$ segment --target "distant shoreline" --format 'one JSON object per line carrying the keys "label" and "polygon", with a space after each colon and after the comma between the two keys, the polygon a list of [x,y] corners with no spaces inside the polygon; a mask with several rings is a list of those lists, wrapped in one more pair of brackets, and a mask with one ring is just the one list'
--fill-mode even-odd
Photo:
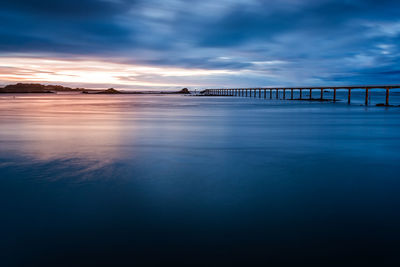
{"label": "distant shoreline", "polygon": [[134,91],[120,91],[113,88],[105,89],[94,89],[78,88],[74,88],[66,87],[58,85],[46,85],[31,83],[16,83],[18,84],[8,85],[0,89],[0,94],[45,94],[49,94],[63,92],[67,93],[72,92],[84,94],[190,94],[190,92],[186,87],[178,91],[169,92],[157,91],[146,91],[142,92]]}

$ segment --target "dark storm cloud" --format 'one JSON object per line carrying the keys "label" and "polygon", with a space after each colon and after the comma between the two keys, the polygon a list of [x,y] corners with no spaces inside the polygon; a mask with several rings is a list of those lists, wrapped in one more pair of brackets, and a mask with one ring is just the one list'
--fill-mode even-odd
{"label": "dark storm cloud", "polygon": [[[388,80],[396,82],[396,76],[391,72],[399,69],[400,53],[399,49],[400,21],[398,14],[400,7],[399,1],[345,0],[341,1],[325,0],[219,0],[188,1],[172,0],[167,1],[155,0],[81,0],[77,1],[23,0],[3,0],[0,12],[0,53],[18,52],[66,55],[85,55],[137,63],[161,66],[176,66],[190,68],[221,69],[252,71],[255,85],[292,83],[313,84],[328,81],[332,83],[351,83],[360,81],[371,83]],[[229,77],[233,79],[244,79],[241,77]]]}
{"label": "dark storm cloud", "polygon": [[124,12],[125,8],[135,1],[118,1],[96,0],[81,0],[77,1],[65,0],[2,0],[2,9],[13,10],[20,13],[33,14],[56,17],[67,17],[73,19],[78,18],[95,17],[111,15],[121,12]]}
{"label": "dark storm cloud", "polygon": [[120,14],[125,11],[128,4],[124,2],[98,1],[94,0],[66,1],[20,0],[14,1],[4,0],[0,12],[0,48],[2,51],[15,52],[29,52],[33,51],[44,52],[77,53],[87,53],[97,51],[102,51],[107,47],[113,44],[127,44],[131,41],[132,30],[112,22]]}

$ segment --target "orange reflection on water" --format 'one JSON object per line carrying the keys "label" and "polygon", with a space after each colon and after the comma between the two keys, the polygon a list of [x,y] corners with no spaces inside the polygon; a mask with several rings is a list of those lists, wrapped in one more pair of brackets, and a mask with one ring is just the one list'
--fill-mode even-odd
{"label": "orange reflection on water", "polygon": [[103,164],[107,164],[123,155],[123,138],[135,138],[135,126],[134,122],[128,125],[121,119],[128,114],[121,111],[119,106],[115,104],[112,98],[80,96],[81,95],[61,96],[53,95],[49,96],[19,95],[14,97],[5,96],[1,98],[0,113],[1,127],[0,138],[3,142],[2,153],[8,150],[11,153],[16,153],[22,156],[44,161],[59,159],[84,159]]}

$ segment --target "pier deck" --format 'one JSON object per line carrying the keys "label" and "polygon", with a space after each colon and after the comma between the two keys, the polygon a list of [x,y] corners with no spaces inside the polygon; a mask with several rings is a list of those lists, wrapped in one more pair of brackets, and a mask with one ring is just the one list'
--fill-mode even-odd
{"label": "pier deck", "polygon": [[[394,89],[399,89],[400,85],[372,85],[368,86],[342,86],[320,87],[290,87],[260,88],[234,88],[212,89],[206,89],[203,91],[205,95],[212,96],[230,96],[253,97],[265,98],[273,99],[274,94],[276,99],[291,100],[309,100],[330,101],[337,102],[337,92],[338,90],[347,92],[347,102],[351,104],[351,96],[352,90],[358,89],[365,90],[365,105],[369,105],[370,90],[373,89],[385,90],[385,106],[389,106],[389,100],[390,92]],[[332,98],[324,97],[324,92],[328,90],[333,93]],[[308,98],[303,98],[303,91],[308,91],[309,93]],[[317,98],[312,98],[314,90],[319,94]],[[298,92],[299,98],[294,97],[294,92]],[[287,99],[287,92],[291,93]],[[280,96],[282,93],[282,99]]]}

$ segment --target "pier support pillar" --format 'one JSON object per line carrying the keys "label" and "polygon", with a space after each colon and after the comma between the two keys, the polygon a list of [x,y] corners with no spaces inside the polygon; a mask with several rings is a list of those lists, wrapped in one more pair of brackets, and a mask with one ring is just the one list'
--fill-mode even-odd
{"label": "pier support pillar", "polygon": [[389,88],[386,88],[386,101],[385,102],[386,106],[389,106]]}
{"label": "pier support pillar", "polygon": [[283,99],[286,99],[286,89],[283,89]]}
{"label": "pier support pillar", "polygon": [[302,100],[302,89],[298,89],[300,90],[300,94],[299,99]]}
{"label": "pier support pillar", "polygon": [[261,88],[259,88],[259,98],[261,98]]}
{"label": "pier support pillar", "polygon": [[291,100],[293,100],[293,89],[291,89]]}
{"label": "pier support pillar", "polygon": [[311,101],[312,97],[312,89],[310,87],[309,92],[310,90],[309,94],[309,98]]}
{"label": "pier support pillar", "polygon": [[348,104],[352,103],[351,102],[351,90],[349,87],[348,92]]}
{"label": "pier support pillar", "polygon": [[320,99],[323,100],[323,90],[325,89],[321,88],[321,94]]}
{"label": "pier support pillar", "polygon": [[367,107],[368,104],[369,90],[368,88],[364,89],[366,90],[365,97],[365,104]]}
{"label": "pier support pillar", "polygon": [[333,101],[336,102],[336,88],[334,88]]}
{"label": "pier support pillar", "polygon": [[276,89],[276,99],[279,99],[279,89]]}
{"label": "pier support pillar", "polygon": [[270,99],[272,99],[272,89],[270,89]]}
{"label": "pier support pillar", "polygon": [[266,99],[266,89],[264,89],[264,99]]}

